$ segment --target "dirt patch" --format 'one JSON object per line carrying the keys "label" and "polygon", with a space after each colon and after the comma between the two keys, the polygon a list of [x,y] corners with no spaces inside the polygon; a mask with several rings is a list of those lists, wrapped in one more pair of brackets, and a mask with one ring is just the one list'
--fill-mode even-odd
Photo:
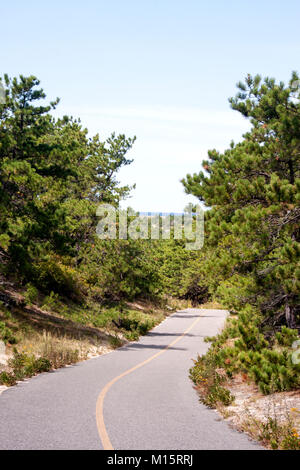
{"label": "dirt patch", "polygon": [[[261,434],[261,430],[273,423],[276,428],[283,428],[290,429],[295,437],[300,436],[300,390],[286,392],[274,393],[266,396],[261,393],[256,385],[248,381],[246,376],[238,375],[225,387],[234,395],[235,399],[231,405],[224,407],[218,407],[218,411],[233,427],[246,432],[257,440]],[[262,440],[263,444],[269,447],[269,442]]]}

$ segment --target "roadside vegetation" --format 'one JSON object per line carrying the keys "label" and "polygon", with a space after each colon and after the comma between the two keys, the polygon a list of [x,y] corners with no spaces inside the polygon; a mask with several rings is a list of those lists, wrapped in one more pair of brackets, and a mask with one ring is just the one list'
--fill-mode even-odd
{"label": "roadside vegetation", "polygon": [[[9,359],[1,367],[0,383],[12,384],[17,380],[51,368],[55,368],[89,357],[92,351],[100,353],[136,339],[150,330],[178,306],[186,303],[186,289],[181,286],[179,280],[192,254],[186,255],[183,241],[170,240],[149,242],[145,240],[100,240],[96,233],[97,219],[96,210],[100,203],[109,203],[118,208],[120,200],[128,197],[131,187],[118,184],[117,176],[119,169],[131,163],[127,155],[136,139],[114,134],[105,141],[101,141],[99,135],[90,136],[79,120],[66,116],[55,119],[51,113],[59,105],[59,98],[47,104],[45,92],[40,88],[38,79],[32,76],[12,79],[5,75],[1,82],[5,92],[5,99],[0,102],[0,338],[5,344],[5,352]],[[176,301],[171,297],[181,297],[183,301]]]}
{"label": "roadside vegetation", "polygon": [[[294,72],[288,85],[268,78],[246,76],[245,82],[238,83],[239,93],[230,100],[231,107],[251,122],[252,127],[239,143],[232,142],[226,152],[210,151],[201,171],[182,180],[186,192],[196,197],[205,207],[205,244],[202,250],[186,251],[184,240],[100,240],[96,233],[97,220],[96,209],[101,202],[116,206],[130,195],[131,186],[120,186],[117,178],[119,169],[132,163],[128,155],[136,139],[114,134],[104,142],[99,135],[90,136],[79,120],[66,116],[56,119],[51,113],[60,104],[58,99],[48,103],[36,77],[2,78],[6,96],[0,107],[0,337],[11,354],[0,376],[0,382],[10,385],[23,378],[89,357],[92,350],[96,354],[136,339],[147,332],[179,306],[221,305],[231,312],[226,327],[217,337],[209,339],[211,346],[206,356],[196,358],[190,374],[203,403],[211,407],[232,408],[235,398],[231,385],[237,377],[254,386],[262,397],[300,391],[300,363],[292,358],[300,327],[300,206],[300,113],[298,77]],[[273,448],[299,448],[299,430],[288,421],[277,422],[273,415],[269,421],[247,427],[259,429],[262,440]]]}
{"label": "roadside vegetation", "polygon": [[[271,79],[261,80],[261,76],[247,77],[245,83],[238,83],[239,94],[230,100],[231,107],[250,120],[252,127],[239,144],[233,143],[223,154],[214,150],[209,153],[209,159],[203,163],[204,171],[185,178],[183,183],[187,192],[196,196],[210,208],[206,214],[206,259],[200,268],[208,275],[209,290],[219,302],[232,313],[222,334],[210,339],[211,347],[206,355],[195,360],[195,364],[190,373],[202,402],[212,407],[230,406],[234,399],[230,391],[230,381],[239,375],[247,382],[253,382],[261,394],[266,395],[300,389],[300,362],[293,347],[299,339],[300,319],[300,206],[300,113],[298,77],[294,72],[288,86]],[[257,434],[274,448],[300,448],[299,427],[295,430],[289,421],[279,425],[273,417],[264,423],[255,421],[255,427],[261,429]]]}
{"label": "roadside vegetation", "polygon": [[81,320],[78,312],[75,319],[69,320],[70,315],[63,317],[57,309],[41,310],[37,305],[31,306],[16,306],[7,308],[2,304],[0,308],[0,340],[4,341],[6,354],[2,358],[0,353],[0,384],[8,386],[14,385],[19,381],[37,374],[69,365],[110,351],[125,344],[129,341],[137,340],[139,336],[145,334],[177,308],[187,304],[170,299],[168,308],[143,301],[118,308],[104,310],[97,312],[102,321],[90,321],[90,317]]}

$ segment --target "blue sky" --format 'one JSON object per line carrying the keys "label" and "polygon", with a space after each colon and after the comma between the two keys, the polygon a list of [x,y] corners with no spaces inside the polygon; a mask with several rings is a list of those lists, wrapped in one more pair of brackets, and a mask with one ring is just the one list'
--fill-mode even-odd
{"label": "blue sky", "polygon": [[231,140],[239,140],[248,127],[247,122],[228,107],[228,97],[235,95],[235,84],[248,73],[272,76],[287,81],[292,70],[300,70],[299,62],[300,52],[299,32],[300,2],[291,0],[282,1],[194,0],[179,1],[175,0],[114,0],[56,1],[17,0],[12,3],[4,2],[0,5],[1,25],[1,46],[0,55],[1,71],[13,76],[20,73],[37,75],[49,98],[61,97],[57,113],[79,116],[92,133],[98,132],[104,138],[114,131],[137,136],[137,141],[131,153],[134,163],[120,172],[119,179],[124,183],[136,183],[137,187],[128,203],[135,209],[145,211],[180,211],[193,198],[184,194],[180,180],[186,173],[198,171],[209,148],[225,149]]}

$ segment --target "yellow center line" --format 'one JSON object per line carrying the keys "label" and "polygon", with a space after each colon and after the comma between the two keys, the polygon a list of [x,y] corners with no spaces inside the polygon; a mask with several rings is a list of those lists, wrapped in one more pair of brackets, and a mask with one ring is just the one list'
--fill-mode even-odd
{"label": "yellow center line", "polygon": [[112,386],[116,382],[127,375],[152,361],[154,359],[166,352],[170,348],[183,338],[198,322],[202,318],[199,316],[192,324],[190,327],[185,330],[183,334],[182,334],[160,351],[142,362],[131,368],[127,370],[113,379],[105,385],[98,397],[96,407],[96,418],[98,431],[102,445],[104,450],[114,450],[106,429],[103,412],[104,408],[104,400],[107,393]]}

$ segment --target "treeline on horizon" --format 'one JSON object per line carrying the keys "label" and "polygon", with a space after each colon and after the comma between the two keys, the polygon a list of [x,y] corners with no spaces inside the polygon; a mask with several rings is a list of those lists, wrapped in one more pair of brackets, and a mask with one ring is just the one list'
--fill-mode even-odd
{"label": "treeline on horizon", "polygon": [[195,305],[213,298],[232,311],[238,313],[246,309],[259,317],[258,328],[267,337],[271,337],[284,325],[292,329],[299,329],[300,255],[299,235],[300,202],[300,103],[294,85],[299,79],[294,72],[287,86],[272,79],[247,76],[245,82],[238,83],[239,93],[230,102],[231,107],[249,120],[253,126],[238,144],[232,142],[224,154],[211,149],[200,173],[186,176],[182,181],[186,192],[195,196],[208,208],[205,213],[205,244],[203,250],[187,251],[183,240],[99,240],[96,234],[96,207],[103,202],[118,206],[120,201],[129,195],[131,187],[118,185],[117,174],[120,168],[131,163],[128,153],[136,139],[114,134],[104,142],[98,135],[89,137],[79,120],[66,116],[56,119],[52,114],[60,100],[45,104],[46,96],[36,77],[2,78],[6,98],[0,101],[0,250],[1,276],[26,288],[88,306],[90,301],[102,304],[112,302],[117,304],[138,298],[160,299],[166,296],[190,299]]}

